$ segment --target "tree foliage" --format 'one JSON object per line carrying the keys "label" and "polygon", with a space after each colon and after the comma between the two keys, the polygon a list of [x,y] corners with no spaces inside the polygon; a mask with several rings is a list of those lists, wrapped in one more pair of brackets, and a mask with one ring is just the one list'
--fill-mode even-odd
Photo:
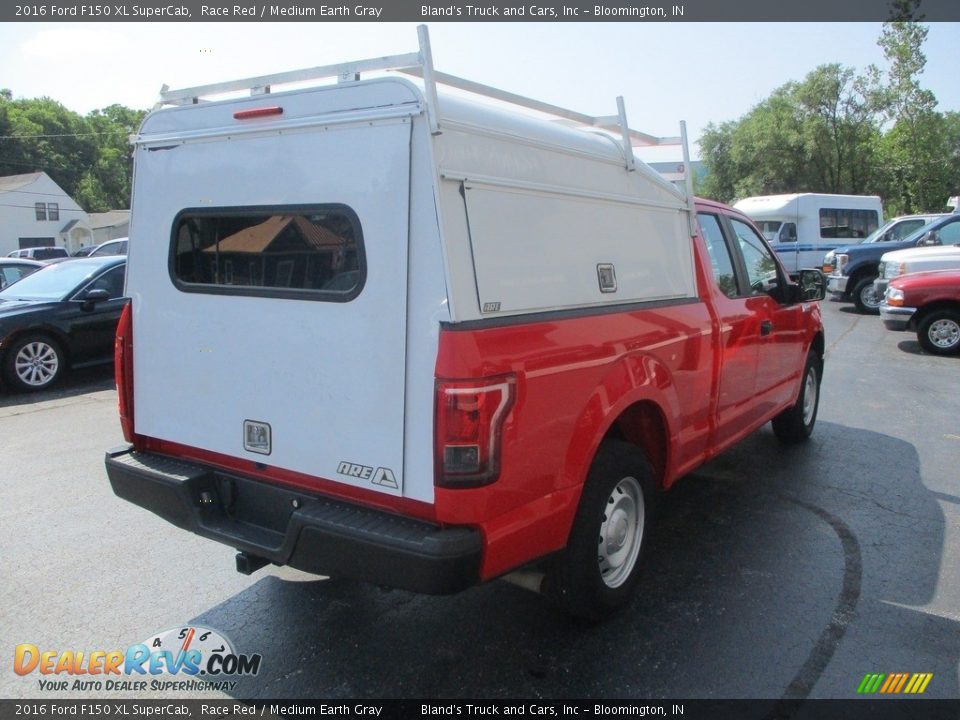
{"label": "tree foliage", "polygon": [[791,192],[814,192],[882,195],[890,213],[941,211],[948,196],[956,193],[960,184],[960,145],[957,113],[937,113],[935,95],[921,86],[919,78],[927,61],[921,49],[928,30],[915,21],[885,22],[879,42],[889,66],[885,73],[870,65],[861,76],[853,69],[837,64],[821,65],[800,81],[784,84],[737,121],[708,125],[700,144],[708,171],[702,187],[705,194],[727,202],[747,196]]}
{"label": "tree foliage", "polygon": [[116,105],[81,116],[49,98],[15,99],[11,90],[3,89],[0,93],[0,176],[44,171],[83,207],[90,212],[129,207],[132,161],[128,137],[137,128],[145,113]]}
{"label": "tree foliage", "polygon": [[790,82],[779,88],[738,121],[708,127],[700,144],[709,169],[704,189],[712,196],[725,201],[750,195],[796,192],[864,193],[872,182],[873,152],[871,148],[879,133],[879,122],[871,111],[871,102],[862,84],[851,69],[838,64],[817,67],[800,82]]}

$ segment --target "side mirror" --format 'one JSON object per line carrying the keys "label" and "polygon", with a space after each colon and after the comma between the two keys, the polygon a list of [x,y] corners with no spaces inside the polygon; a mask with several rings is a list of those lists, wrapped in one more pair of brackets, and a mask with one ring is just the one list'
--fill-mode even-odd
{"label": "side mirror", "polygon": [[826,295],[826,280],[823,271],[813,268],[799,270],[798,282],[800,293],[800,300],[805,302],[810,301],[822,301]]}
{"label": "side mirror", "polygon": [[97,303],[110,299],[110,292],[104,289],[94,289],[85,293],[82,298],[83,302],[83,309],[86,311],[92,310]]}
{"label": "side mirror", "polygon": [[930,230],[917,242],[917,247],[936,246],[941,244],[937,230]]}

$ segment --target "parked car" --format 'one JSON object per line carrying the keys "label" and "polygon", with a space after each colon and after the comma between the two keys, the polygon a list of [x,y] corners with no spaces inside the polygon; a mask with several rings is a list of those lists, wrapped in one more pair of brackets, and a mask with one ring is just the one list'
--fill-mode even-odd
{"label": "parked car", "polygon": [[70,257],[86,257],[90,255],[96,249],[97,245],[89,245],[81,248]]}
{"label": "parked car", "polygon": [[99,245],[91,251],[90,256],[94,257],[120,255],[127,255],[128,238],[118,238],[113,240],[107,241]]}
{"label": "parked car", "polygon": [[924,349],[933,354],[944,355],[960,353],[960,270],[948,270],[915,273],[892,279],[885,292],[884,301],[880,307],[881,318],[888,329],[898,331],[911,330],[916,331],[918,340]]}
{"label": "parked car", "polygon": [[874,282],[874,291],[877,297],[883,297],[887,287],[892,279],[907,274],[937,270],[960,269],[960,215],[952,222],[946,223],[937,230],[929,231],[936,236],[930,242],[943,244],[925,247],[911,248],[885,253],[882,257],[878,268],[879,276]]}
{"label": "parked car", "polygon": [[[867,245],[875,243],[897,242],[933,221],[948,216],[948,213],[938,214],[906,215],[893,218],[862,240],[856,245]],[[836,269],[836,249],[825,254],[822,267],[823,272],[828,275]]]}
{"label": "parked car", "polygon": [[4,381],[9,387],[24,391],[42,390],[55,383],[67,367],[78,368],[112,361],[115,329],[126,300],[123,296],[125,257],[83,258],[44,267],[0,292],[0,364]]}
{"label": "parked car", "polygon": [[128,276],[130,300],[118,327],[116,364],[121,426],[129,445],[109,452],[105,463],[114,492],[177,525],[238,550],[236,568],[248,574],[270,562],[427,593],[449,593],[517,571],[573,615],[596,619],[627,603],[637,581],[657,493],[769,421],[782,442],[803,442],[814,431],[823,366],[824,340],[819,304],[825,285],[820,269],[801,270],[796,284],[745,214],[715,202],[688,197],[633,156],[625,124],[614,136],[568,127],[455,96],[438,97],[427,66],[425,88],[395,76],[158,110],[147,116],[137,136],[132,221],[139,233]]}
{"label": "parked car", "polygon": [[0,261],[0,290],[1,290],[45,266],[43,263],[37,261],[19,258],[2,258]]}
{"label": "parked car", "polygon": [[64,258],[69,256],[65,248],[53,246],[46,246],[42,247],[27,248],[14,251],[8,254],[8,257],[33,259],[42,261],[57,258]]}
{"label": "parked car", "polygon": [[850,245],[838,248],[824,257],[823,266],[833,266],[832,272],[827,276],[827,289],[836,299],[853,301],[858,311],[865,314],[877,314],[883,296],[875,296],[873,282],[878,276],[878,266],[883,254],[895,250],[941,244],[937,236],[929,236],[928,232],[960,220],[960,215],[945,215],[921,227],[901,240]]}

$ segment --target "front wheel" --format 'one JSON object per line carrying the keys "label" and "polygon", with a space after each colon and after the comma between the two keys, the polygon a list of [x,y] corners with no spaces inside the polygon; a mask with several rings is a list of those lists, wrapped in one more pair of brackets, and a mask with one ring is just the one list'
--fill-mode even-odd
{"label": "front wheel", "polygon": [[860,313],[867,314],[879,314],[879,309],[882,299],[875,293],[873,285],[875,278],[869,277],[861,280],[857,283],[853,291],[853,299],[856,307]]}
{"label": "front wheel", "polygon": [[932,354],[945,355],[960,353],[960,312],[950,309],[934,311],[928,315],[920,322],[917,332],[918,340],[923,348]]}
{"label": "front wheel", "polygon": [[565,612],[580,619],[597,621],[617,610],[628,602],[639,577],[638,568],[647,536],[654,485],[649,464],[641,450],[626,442],[609,440],[602,444],[591,466],[566,548],[554,559],[553,567],[548,576],[547,592]]}
{"label": "front wheel", "polygon": [[64,364],[64,356],[59,344],[50,338],[39,335],[30,335],[15,341],[11,346],[4,359],[4,375],[10,385],[20,391],[38,391],[48,388],[60,377]]}
{"label": "front wheel", "polygon": [[819,402],[821,372],[822,364],[817,356],[812,352],[808,355],[799,396],[795,404],[782,412],[773,419],[772,426],[775,434],[783,443],[796,443],[808,439],[812,433],[817,417]]}

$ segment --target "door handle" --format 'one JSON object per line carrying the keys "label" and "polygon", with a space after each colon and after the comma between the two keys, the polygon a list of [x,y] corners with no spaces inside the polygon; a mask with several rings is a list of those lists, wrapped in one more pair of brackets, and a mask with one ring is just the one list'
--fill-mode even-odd
{"label": "door handle", "polygon": [[760,326],[760,332],[761,336],[766,336],[770,334],[774,328],[774,323],[770,320],[762,320]]}

